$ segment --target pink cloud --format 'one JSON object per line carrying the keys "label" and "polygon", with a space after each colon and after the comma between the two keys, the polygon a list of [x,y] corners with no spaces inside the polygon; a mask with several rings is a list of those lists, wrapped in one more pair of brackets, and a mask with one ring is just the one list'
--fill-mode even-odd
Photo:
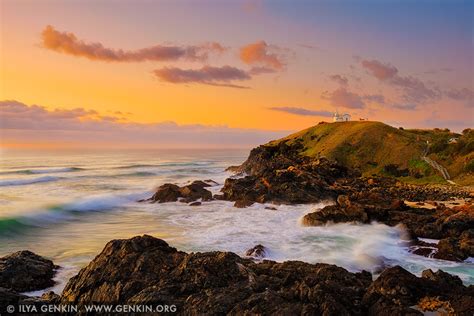
{"label": "pink cloud", "polygon": [[342,107],[356,109],[360,109],[365,108],[366,104],[364,102],[363,98],[359,95],[355,93],[349,91],[345,88],[342,87],[337,89],[332,92],[323,92],[321,96],[322,98],[330,101],[331,105],[338,107]]}
{"label": "pink cloud", "polygon": [[348,79],[344,76],[337,74],[333,75],[330,75],[329,78],[337,83],[341,86],[346,87],[348,86]]}
{"label": "pink cloud", "polygon": [[208,59],[209,53],[222,53],[227,49],[220,44],[215,42],[207,43],[197,46],[172,46],[156,45],[136,50],[128,50],[107,48],[99,42],[86,42],[77,38],[74,33],[63,32],[57,31],[53,26],[49,25],[42,31],[42,47],[61,53],[80,57],[84,57],[93,60],[113,62],[131,62],[154,61],[173,61],[181,59],[192,61],[203,61]]}
{"label": "pink cloud", "polygon": [[174,67],[167,67],[159,69],[153,71],[154,75],[163,81],[171,83],[195,83],[243,88],[242,86],[238,86],[231,83],[234,81],[241,81],[250,80],[251,78],[250,74],[243,70],[230,66],[215,67],[209,66],[205,66],[199,69],[182,69]]}
{"label": "pink cloud", "polygon": [[380,62],[381,61],[373,60],[362,60],[361,65],[366,69],[376,78],[380,80],[385,80],[393,78],[398,73],[398,69],[395,67],[389,64],[385,64]]}
{"label": "pink cloud", "polygon": [[262,40],[245,46],[240,49],[240,58],[244,63],[249,64],[255,64],[265,66],[273,69],[278,70],[282,69],[285,65],[283,61],[283,57],[279,55],[275,52],[276,47],[269,45],[264,41]]}
{"label": "pink cloud", "polygon": [[3,143],[11,142],[16,143],[38,144],[65,143],[83,147],[108,146],[116,146],[138,147],[143,146],[147,148],[156,147],[200,148],[205,147],[251,147],[287,135],[291,131],[270,131],[251,129],[230,128],[224,125],[217,126],[196,124],[179,125],[174,122],[165,122],[146,124],[127,122],[119,122],[108,116],[98,117],[96,112],[80,108],[69,110],[60,109],[50,110],[40,105],[27,105],[17,101],[5,100],[0,102],[0,135]]}

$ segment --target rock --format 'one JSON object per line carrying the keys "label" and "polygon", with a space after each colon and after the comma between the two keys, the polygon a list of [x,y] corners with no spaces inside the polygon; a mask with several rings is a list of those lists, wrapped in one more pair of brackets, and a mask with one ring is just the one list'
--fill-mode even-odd
{"label": "rock", "polygon": [[277,210],[277,208],[275,207],[267,206],[263,209],[270,210]]}
{"label": "rock", "polygon": [[58,267],[53,264],[53,262],[29,251],[23,250],[0,258],[0,287],[6,288],[18,292],[24,292],[38,290],[53,286],[56,283],[52,280]]}
{"label": "rock", "polygon": [[459,240],[459,247],[461,251],[463,251],[464,255],[468,257],[474,257],[474,228],[463,232],[460,237]]}
{"label": "rock", "polygon": [[[344,208],[338,205],[332,205],[326,206],[320,210],[307,214],[304,216],[302,221],[305,226],[318,226],[323,225],[330,222],[334,223],[349,222],[359,222],[366,223],[368,222],[368,218],[367,214],[361,206],[353,204],[352,205],[349,203],[347,208]],[[347,203],[346,201],[343,203]]]}
{"label": "rock", "polygon": [[193,202],[188,205],[192,206],[200,206],[202,203],[198,201],[194,202]]}
{"label": "rock", "polygon": [[234,207],[241,208],[245,208],[254,204],[254,202],[249,200],[237,200],[236,202],[235,200]]}
{"label": "rock", "polygon": [[198,199],[202,199],[202,201],[207,201],[212,200],[212,194],[213,193],[203,188],[211,186],[210,185],[202,181],[195,181],[190,184],[182,187],[178,190],[183,198],[183,202],[187,202],[187,203],[198,200]]}
{"label": "rock", "polygon": [[255,259],[262,259],[266,257],[267,253],[266,247],[260,244],[259,244],[246,251],[246,256],[251,257]]}
{"label": "rock", "polygon": [[208,179],[203,181],[208,184],[210,185],[208,186],[215,186],[220,184],[215,181],[211,179]]}
{"label": "rock", "polygon": [[[89,304],[93,303],[126,304],[175,305],[178,313],[185,315],[198,315],[202,314],[217,315],[225,314],[238,315],[268,314],[291,315],[297,314],[308,315],[421,315],[420,310],[425,310],[434,297],[451,308],[455,315],[471,315],[474,310],[474,287],[464,287],[460,279],[442,271],[424,270],[420,279],[398,266],[386,269],[374,282],[369,272],[352,273],[342,268],[327,264],[312,264],[296,261],[279,263],[267,260],[256,263],[229,252],[183,253],[169,246],[165,241],[145,235],[125,240],[116,240],[109,242],[97,257],[68,282],[60,298],[60,304]],[[266,250],[262,245],[258,245],[248,251],[250,255]],[[57,298],[51,294],[53,301]]]}
{"label": "rock", "polygon": [[458,239],[456,238],[449,237],[447,238],[441,239],[437,245],[438,250],[433,257],[439,259],[455,261],[462,261],[466,259],[465,255],[460,249],[458,245]]}
{"label": "rock", "polygon": [[364,308],[361,304],[362,297],[371,281],[370,273],[351,273],[342,268],[327,264],[311,264],[295,261],[280,263],[265,261],[258,264],[250,260],[241,258],[232,253],[216,252],[186,254],[168,246],[164,241],[146,235],[126,240],[115,240],[108,243],[102,252],[92,262],[68,282],[61,296],[61,304],[88,304],[92,303],[125,304],[162,304],[175,305],[179,314],[207,314],[211,315],[224,314],[288,314],[335,315],[364,315]]}
{"label": "rock", "polygon": [[345,208],[351,206],[351,203],[348,196],[346,195],[339,195],[337,198],[337,203],[340,207]]}
{"label": "rock", "polygon": [[[393,197],[389,194],[376,191],[357,190],[349,195],[338,195],[337,203],[308,214],[303,217],[302,224],[309,226],[317,226],[329,223],[352,222],[368,223],[374,221],[380,222],[392,226],[403,224],[411,237],[431,238],[441,240],[438,245],[423,245],[419,242],[411,248],[413,253],[429,257],[454,261],[462,261],[474,255],[474,209],[472,205],[457,206],[450,208],[440,205],[435,209],[420,208],[407,206],[402,200]],[[381,180],[377,183],[381,183],[386,180]]]}
{"label": "rock", "polygon": [[441,270],[434,272],[430,269],[422,271],[422,278],[431,280],[431,281],[439,283],[440,288],[441,287],[448,288],[455,288],[462,287],[463,285],[462,280],[457,276],[452,275]]}
{"label": "rock", "polygon": [[12,290],[1,287],[0,288],[0,313],[2,313],[2,315],[7,312],[6,307],[10,305],[12,305],[16,306],[22,301],[28,297],[24,295],[19,294]]}
{"label": "rock", "polygon": [[150,199],[141,201],[150,201],[153,203],[157,202],[161,203],[170,202],[177,202],[181,197],[181,201],[187,203],[195,201],[199,199],[203,201],[207,201],[212,200],[212,193],[204,188],[212,185],[204,181],[197,180],[187,185],[180,187],[174,184],[169,183],[161,185]]}
{"label": "rock", "polygon": [[399,266],[395,266],[384,271],[369,287],[363,298],[363,304],[369,307],[369,315],[404,315],[408,314],[421,315],[421,312],[409,307],[416,306],[421,309],[421,304],[426,297],[437,297],[439,300],[448,302],[456,315],[468,315],[474,311],[473,288],[466,288],[458,277],[452,276],[442,271],[434,273],[430,270],[424,270],[420,279]]}
{"label": "rock", "polygon": [[298,143],[289,144],[282,142],[275,146],[265,145],[252,150],[249,157],[240,168],[240,171],[247,173],[247,177],[239,178],[228,178],[225,182],[222,191],[226,200],[234,201],[241,200],[248,200],[259,203],[273,202],[279,204],[312,203],[328,199],[334,199],[337,195],[332,186],[337,179],[348,176],[352,172],[337,163],[324,158],[312,159],[297,154],[297,150],[302,146]]}
{"label": "rock", "polygon": [[166,183],[168,184],[164,184],[158,188],[155,194],[151,197],[151,201],[154,202],[164,203],[167,202],[175,202],[177,201],[179,197],[181,197],[180,187],[174,184]]}
{"label": "rock", "polygon": [[41,299],[44,303],[45,302],[49,304],[58,304],[60,300],[60,295],[59,295],[52,291],[49,291],[42,294]]}

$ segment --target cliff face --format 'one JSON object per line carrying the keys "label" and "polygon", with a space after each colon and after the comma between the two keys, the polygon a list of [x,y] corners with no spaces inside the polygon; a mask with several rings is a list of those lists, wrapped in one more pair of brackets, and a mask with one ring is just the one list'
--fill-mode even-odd
{"label": "cliff face", "polygon": [[[444,178],[423,159],[426,154],[434,160],[442,164],[449,172],[452,179],[461,181],[463,185],[474,183],[474,161],[474,131],[466,130],[463,135],[452,133],[446,130],[408,130],[398,129],[379,122],[365,122],[323,123],[278,140],[273,141],[252,150],[247,160],[241,165],[239,170],[244,171],[251,175],[258,175],[265,169],[272,169],[276,158],[280,167],[285,160],[288,166],[299,162],[306,157],[312,159],[323,157],[335,162],[344,167],[357,170],[366,176],[376,175],[398,177],[403,181],[422,183],[445,183]],[[456,138],[456,143],[449,143],[450,138]]]}

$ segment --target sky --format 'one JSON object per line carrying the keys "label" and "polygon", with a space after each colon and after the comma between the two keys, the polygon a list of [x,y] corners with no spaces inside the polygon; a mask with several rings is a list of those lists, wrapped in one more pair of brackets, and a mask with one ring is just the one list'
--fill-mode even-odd
{"label": "sky", "polygon": [[0,145],[5,148],[114,147],[242,147],[253,146],[314,125],[321,121],[331,121],[334,112],[349,113],[354,120],[367,119],[407,128],[448,128],[457,132],[474,125],[474,71],[473,58],[474,2],[457,0],[358,0],[292,1],[274,0],[214,1],[76,0],[0,0]]}

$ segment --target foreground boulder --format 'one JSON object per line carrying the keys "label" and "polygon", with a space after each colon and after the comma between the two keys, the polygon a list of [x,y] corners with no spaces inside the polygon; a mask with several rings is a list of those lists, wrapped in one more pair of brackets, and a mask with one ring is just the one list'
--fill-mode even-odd
{"label": "foreground boulder", "polygon": [[457,276],[453,276],[440,270],[436,272],[429,270],[424,270],[420,279],[399,266],[395,266],[387,269],[370,285],[363,299],[363,304],[368,307],[368,315],[423,315],[420,311],[429,312],[438,312],[434,315],[472,315],[474,312],[474,286],[466,287],[462,285],[462,281]]}
{"label": "foreground boulder", "polygon": [[[203,201],[207,201],[212,200],[212,193],[204,188],[213,186],[207,182],[197,180],[188,185],[181,187],[174,184],[168,183],[164,184],[158,188],[154,195],[149,199],[141,201],[148,201],[162,203],[171,202],[175,202],[179,200],[188,203],[193,202],[199,199]],[[206,180],[209,181],[215,182],[210,180]]]}
{"label": "foreground boulder", "polygon": [[289,314],[363,315],[363,308],[360,303],[367,287],[372,280],[369,273],[351,273],[337,266],[325,264],[309,264],[297,261],[281,263],[266,261],[258,264],[228,252],[215,252],[188,254],[176,250],[162,240],[147,235],[126,240],[115,240],[108,243],[101,254],[69,281],[62,294],[61,302],[78,304],[95,302],[108,303],[175,304],[180,314],[270,314],[274,313]]}
{"label": "foreground boulder", "polygon": [[0,258],[0,287],[18,292],[24,292],[44,289],[52,286],[56,283],[52,280],[58,267],[53,264],[53,262],[29,251],[25,250]]}
{"label": "foreground boulder", "polygon": [[[295,261],[279,263],[266,260],[258,263],[229,252],[184,253],[172,248],[165,241],[145,235],[125,240],[110,241],[96,258],[67,283],[60,299],[61,304],[84,304],[97,303],[126,304],[175,305],[178,314],[239,315],[268,314],[291,315],[385,315],[420,314],[414,307],[423,299],[436,295],[460,315],[474,312],[473,287],[466,288],[459,279],[443,272],[425,271],[421,279],[398,267],[387,269],[374,283],[369,272],[353,273],[334,265],[324,264],[312,264]],[[258,245],[251,250],[261,251],[262,247]]]}

